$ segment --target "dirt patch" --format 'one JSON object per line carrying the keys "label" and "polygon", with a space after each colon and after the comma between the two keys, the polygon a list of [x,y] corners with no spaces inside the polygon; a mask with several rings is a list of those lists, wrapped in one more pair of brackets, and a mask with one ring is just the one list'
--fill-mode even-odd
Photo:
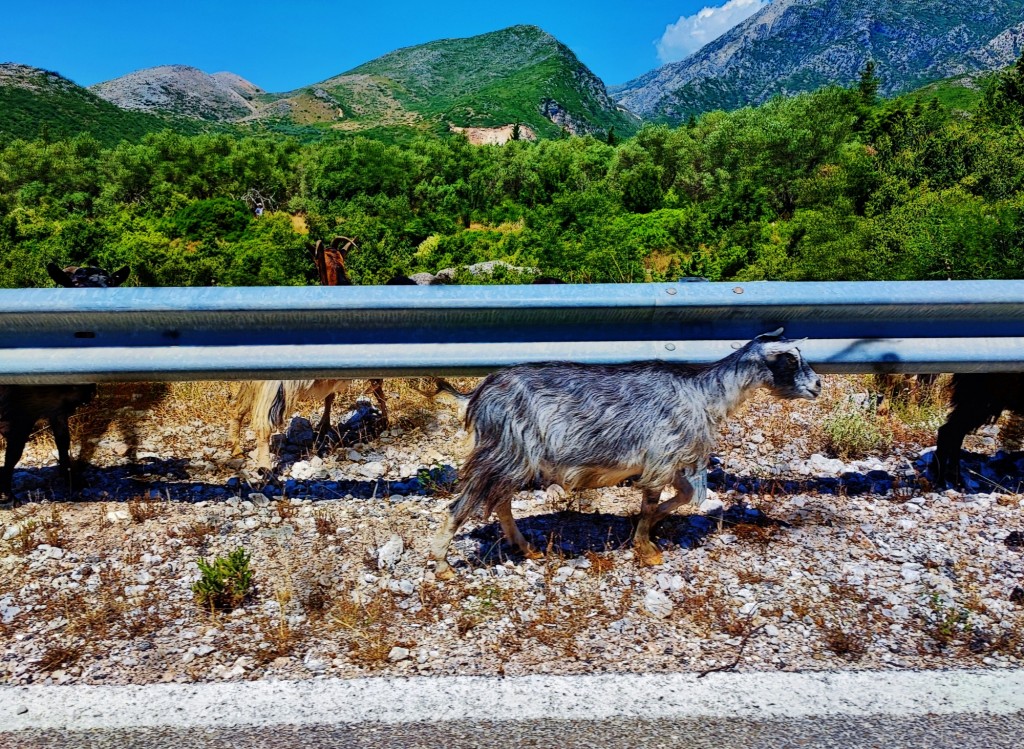
{"label": "dirt patch", "polygon": [[[477,145],[503,145],[513,139],[513,132],[515,125],[508,125],[490,128],[478,127],[460,127],[449,124],[449,131],[465,134],[470,143]],[[519,139],[532,141],[536,140],[536,133],[528,126],[519,124]]]}

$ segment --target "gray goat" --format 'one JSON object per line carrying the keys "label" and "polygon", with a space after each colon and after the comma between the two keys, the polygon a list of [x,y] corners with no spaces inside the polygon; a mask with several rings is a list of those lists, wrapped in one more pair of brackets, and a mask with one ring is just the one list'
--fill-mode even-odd
{"label": "gray goat", "polygon": [[[707,465],[721,422],[758,388],[766,388],[781,399],[815,399],[821,391],[820,379],[804,361],[794,341],[784,339],[781,330],[759,336],[726,358],[705,367],[653,361],[614,365],[551,363],[519,365],[490,375],[469,395],[461,394],[442,381],[439,388],[467,401],[466,422],[475,444],[461,472],[459,497],[450,505],[448,515],[430,547],[438,579],[454,576],[445,556],[458,529],[477,510],[487,517],[496,513],[507,540],[529,558],[540,556],[523,537],[511,514],[512,494],[535,481],[559,484],[570,490],[611,486],[631,477],[642,492],[642,507],[633,545],[643,564],[662,564],[662,555],[649,536],[653,526],[694,495],[688,477]],[[672,498],[659,503],[661,491],[670,484],[676,492]]]}

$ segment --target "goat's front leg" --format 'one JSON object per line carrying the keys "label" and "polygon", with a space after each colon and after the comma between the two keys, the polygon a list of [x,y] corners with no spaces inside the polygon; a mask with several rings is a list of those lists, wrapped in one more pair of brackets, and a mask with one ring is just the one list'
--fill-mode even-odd
{"label": "goat's front leg", "polygon": [[641,513],[634,539],[634,546],[642,564],[649,565],[658,565],[664,563],[663,555],[651,539],[651,532],[655,526],[680,506],[690,503],[695,493],[692,485],[684,472],[680,471],[674,476],[672,485],[676,492],[672,498],[659,503],[661,492],[658,490],[644,489]]}
{"label": "goat's front leg", "polygon": [[16,420],[12,420],[7,433],[3,435],[6,441],[4,464],[0,471],[0,495],[5,496],[7,500],[13,500],[13,472],[18,462],[21,458],[28,440],[33,425],[23,418]]}
{"label": "goat's front leg", "polygon": [[371,392],[378,404],[384,424],[386,425],[390,424],[389,413],[386,396],[383,387],[383,380],[379,379],[371,379],[369,382],[369,388]]}
{"label": "goat's front leg", "polygon": [[676,490],[676,494],[671,498],[659,504],[656,509],[652,523],[652,528],[659,522],[665,518],[677,508],[681,506],[692,502],[695,491],[687,476],[684,472],[678,471],[674,477],[672,485]]}
{"label": "goat's front leg", "polygon": [[641,564],[650,566],[663,564],[664,560],[661,552],[651,539],[651,531],[655,523],[659,506],[660,490],[644,488],[642,498],[641,512],[633,540],[633,546]]}

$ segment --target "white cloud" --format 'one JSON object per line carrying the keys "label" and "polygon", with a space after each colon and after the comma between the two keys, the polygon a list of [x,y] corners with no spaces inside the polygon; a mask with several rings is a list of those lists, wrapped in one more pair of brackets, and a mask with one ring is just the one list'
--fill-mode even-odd
{"label": "white cloud", "polygon": [[656,43],[658,56],[662,63],[667,63],[681,60],[724,33],[768,4],[769,0],[728,0],[723,6],[705,7],[694,15],[681,17],[676,23],[668,25],[661,39]]}

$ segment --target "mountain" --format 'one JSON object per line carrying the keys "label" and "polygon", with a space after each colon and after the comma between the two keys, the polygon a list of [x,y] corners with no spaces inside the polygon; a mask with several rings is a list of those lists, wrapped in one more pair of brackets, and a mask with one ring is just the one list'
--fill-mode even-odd
{"label": "mountain", "polygon": [[332,78],[285,93],[269,94],[241,78],[229,73],[207,74],[194,68],[177,65],[146,69],[91,87],[96,94],[125,109],[167,113],[220,122],[260,122],[273,126],[314,126],[344,130],[362,130],[378,127],[402,126],[441,131],[456,128],[489,128],[497,138],[517,121],[525,126],[521,132],[553,136],[565,129],[574,134],[607,132],[613,126],[620,135],[636,131],[640,121],[615,103],[602,83],[567,47],[536,26],[517,26],[470,38],[442,40],[394,51]]}
{"label": "mountain", "polygon": [[700,112],[759,104],[775,95],[808,91],[830,84],[847,85],[856,81],[867,60],[874,60],[882,94],[889,95],[912,90],[938,79],[1004,67],[1014,62],[1024,49],[1024,4],[1019,0],[775,0],[753,15],[681,62],[668,64],[612,90],[618,102],[645,118],[678,122]]}
{"label": "mountain", "polygon": [[166,120],[146,113],[125,111],[55,72],[13,63],[0,63],[0,134],[18,138],[58,137],[73,136],[82,132],[89,133],[105,144],[113,144],[123,139],[136,140],[146,133],[163,129],[172,125]]}
{"label": "mountain", "polygon": [[263,91],[239,76],[229,73],[208,74],[196,68],[183,65],[166,65],[141,70],[89,87],[95,94],[123,109],[181,116],[210,121],[233,121],[253,114],[258,106],[252,101]]}
{"label": "mountain", "polygon": [[563,127],[575,134],[603,132],[614,126],[619,132],[636,130],[637,120],[614,103],[605,86],[564,44],[535,26],[520,25],[470,38],[442,40],[395,51],[317,85],[318,95],[325,94],[337,102],[343,113],[342,118],[383,117],[462,127],[498,127],[519,121],[543,134],[556,135]]}

